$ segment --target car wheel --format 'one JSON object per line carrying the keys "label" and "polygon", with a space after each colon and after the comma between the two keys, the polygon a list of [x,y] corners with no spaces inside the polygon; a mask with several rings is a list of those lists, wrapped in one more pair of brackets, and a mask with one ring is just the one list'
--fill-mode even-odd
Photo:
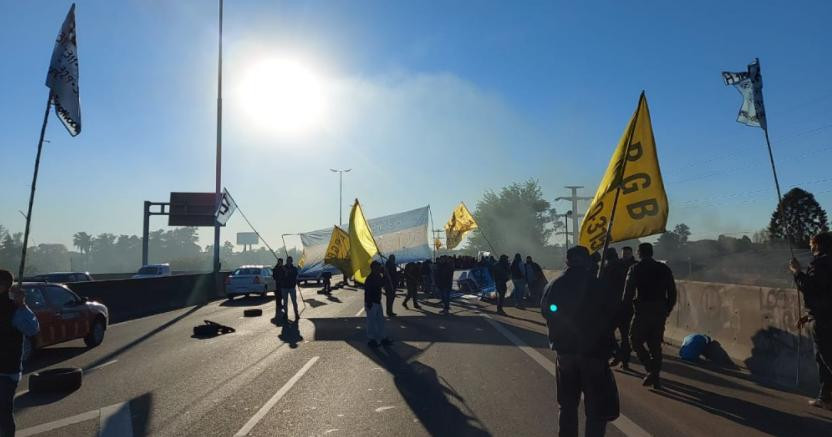
{"label": "car wheel", "polygon": [[84,338],[84,341],[87,346],[91,348],[95,347],[101,344],[103,341],[105,330],[106,329],[104,321],[100,319],[96,319],[94,322],[89,334]]}
{"label": "car wheel", "polygon": [[29,337],[23,336],[23,343],[21,360],[23,364],[26,364],[30,359],[33,353],[32,342]]}
{"label": "car wheel", "polygon": [[29,378],[29,390],[34,393],[61,392],[69,392],[74,391],[81,387],[83,371],[79,368],[58,368],[32,373]]}

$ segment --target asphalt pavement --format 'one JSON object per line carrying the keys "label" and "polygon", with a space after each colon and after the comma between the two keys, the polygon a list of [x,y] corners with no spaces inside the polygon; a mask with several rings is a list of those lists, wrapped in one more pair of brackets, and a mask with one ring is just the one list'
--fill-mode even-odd
{"label": "asphalt pavement", "polygon": [[[274,298],[240,298],[197,306],[112,325],[101,346],[88,351],[80,340],[43,349],[28,366],[25,373],[53,367],[79,367],[85,370],[83,386],[73,393],[58,395],[29,394],[25,375],[16,398],[19,436],[278,436],[427,436],[556,436],[557,426],[553,354],[547,347],[544,323],[536,308],[506,308],[507,315],[494,314],[494,305],[469,295],[454,300],[450,315],[441,315],[437,299],[426,300],[421,310],[403,309],[401,296],[395,301],[398,317],[387,318],[386,329],[395,344],[375,350],[366,346],[362,291],[343,287],[327,297],[305,287],[300,323],[274,326]],[[674,357],[677,351],[667,347],[663,390],[655,391],[640,386],[643,369],[634,358],[631,372],[615,371],[621,397],[622,417],[608,426],[608,436],[696,436],[735,435],[832,436],[832,413],[808,407],[802,394],[753,382],[743,370],[682,362]],[[236,328],[236,332],[206,339],[192,337],[192,327],[207,319]],[[247,308],[263,308],[262,317],[242,317]]]}

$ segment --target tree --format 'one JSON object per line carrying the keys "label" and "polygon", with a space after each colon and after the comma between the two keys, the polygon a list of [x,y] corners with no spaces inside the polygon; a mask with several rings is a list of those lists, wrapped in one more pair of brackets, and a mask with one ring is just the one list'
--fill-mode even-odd
{"label": "tree", "polygon": [[544,200],[541,187],[537,181],[529,180],[523,183],[515,183],[501,189],[499,194],[492,191],[486,192],[481,200],[477,202],[476,208],[473,214],[479,226],[470,236],[467,249],[488,251],[495,250],[495,255],[519,252],[525,255],[541,256],[553,230],[547,226],[552,220],[549,201]]}
{"label": "tree", "polygon": [[673,233],[676,234],[679,244],[686,244],[691,233],[689,228],[685,223],[680,223],[674,227]]}
{"label": "tree", "polygon": [[73,246],[77,248],[81,253],[85,254],[89,254],[92,244],[93,237],[85,232],[78,232],[73,235]]}
{"label": "tree", "polygon": [[826,213],[815,199],[813,194],[796,187],[786,193],[783,197],[779,207],[783,209],[783,213],[786,221],[784,234],[784,223],[782,223],[779,208],[773,211],[768,229],[771,239],[777,241],[784,241],[787,237],[794,246],[800,248],[808,248],[809,238],[822,231],[828,231],[828,223]]}

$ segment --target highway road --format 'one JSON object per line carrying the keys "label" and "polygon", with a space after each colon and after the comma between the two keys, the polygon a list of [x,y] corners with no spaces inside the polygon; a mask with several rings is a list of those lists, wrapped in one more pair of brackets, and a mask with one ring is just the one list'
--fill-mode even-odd
{"label": "highway road", "polygon": [[[242,299],[215,302],[112,325],[102,345],[90,351],[79,341],[44,349],[25,371],[68,366],[85,368],[83,387],[65,396],[29,394],[25,375],[16,398],[19,436],[278,436],[427,436],[537,436],[556,435],[557,425],[553,354],[547,347],[543,318],[533,309],[507,308],[507,316],[495,315],[494,307],[471,296],[453,301],[451,315],[440,315],[438,302],[430,299],[420,311],[403,309],[397,298],[398,317],[386,320],[388,333],[396,342],[389,348],[369,349],[364,338],[363,291],[347,288],[336,290],[329,299],[308,288],[303,293],[306,305],[298,326],[276,327],[272,322],[274,299]],[[741,371],[684,363],[673,357],[677,351],[667,348],[664,389],[655,392],[640,386],[643,369],[636,361],[631,373],[615,372],[621,396],[623,417],[608,426],[608,436],[754,436],[759,435],[832,436],[832,413],[809,408],[803,395],[757,384]],[[207,319],[234,327],[237,332],[208,339],[192,338],[192,327]],[[242,317],[245,308],[263,308],[263,317]]]}

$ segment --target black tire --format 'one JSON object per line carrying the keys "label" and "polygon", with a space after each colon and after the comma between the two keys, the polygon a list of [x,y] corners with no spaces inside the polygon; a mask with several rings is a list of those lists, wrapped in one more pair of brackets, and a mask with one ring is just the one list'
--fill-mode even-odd
{"label": "black tire", "polygon": [[82,383],[83,371],[79,368],[58,368],[32,373],[29,377],[29,392],[38,393],[71,392],[76,390],[81,387]]}
{"label": "black tire", "polygon": [[256,308],[254,309],[248,309],[244,310],[244,314],[243,312],[244,317],[255,317],[262,316],[262,309]]}
{"label": "black tire", "polygon": [[85,344],[90,348],[94,348],[102,343],[104,338],[104,334],[106,330],[106,325],[105,321],[101,318],[96,318],[91,327],[88,335],[84,339]]}

